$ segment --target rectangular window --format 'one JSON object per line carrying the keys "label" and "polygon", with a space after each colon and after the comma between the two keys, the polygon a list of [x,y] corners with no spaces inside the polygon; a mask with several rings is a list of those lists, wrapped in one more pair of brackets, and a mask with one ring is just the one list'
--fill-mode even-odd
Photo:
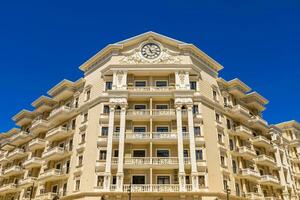
{"label": "rectangular window", "polygon": [[222,133],[218,133],[218,141],[219,143],[223,143],[223,134]]}
{"label": "rectangular window", "polygon": [[82,166],[83,160],[83,155],[80,155],[78,158],[78,166]]}
{"label": "rectangular window", "polygon": [[116,176],[113,176],[112,179],[112,184],[115,185],[116,185],[116,179],[117,181]]}
{"label": "rectangular window", "polygon": [[133,130],[134,133],[139,133],[142,132],[140,133],[146,132],[146,127],[134,127]]}
{"label": "rectangular window", "polygon": [[196,152],[196,160],[203,160],[203,153],[202,149],[197,149]]}
{"label": "rectangular window", "polygon": [[187,127],[185,126],[182,127],[182,132],[185,133],[187,133]]}
{"label": "rectangular window", "polygon": [[156,127],[156,132],[168,132],[169,131],[168,127],[162,126],[158,126],[160,127]]}
{"label": "rectangular window", "polygon": [[219,124],[221,122],[220,115],[217,113],[215,114],[216,120]]}
{"label": "rectangular window", "polygon": [[145,150],[133,150],[133,157],[146,157],[146,153]]}
{"label": "rectangular window", "polygon": [[199,110],[198,105],[193,105],[193,114],[198,114],[199,112]]}
{"label": "rectangular window", "polygon": [[199,137],[200,135],[201,137],[201,130],[199,126],[195,126],[197,127],[194,127],[194,132],[195,136]]}
{"label": "rectangular window", "polygon": [[79,100],[78,96],[75,100],[75,108],[78,108],[79,104]]}
{"label": "rectangular window", "polygon": [[138,80],[140,81],[135,81],[135,87],[146,87],[146,81]]}
{"label": "rectangular window", "polygon": [[205,176],[200,176],[199,175],[198,180],[200,187],[205,187]]}
{"label": "rectangular window", "polygon": [[101,136],[106,137],[108,136],[108,127],[102,127],[101,130]]}
{"label": "rectangular window", "polygon": [[157,184],[170,184],[170,176],[157,176]]}
{"label": "rectangular window", "polygon": [[76,119],[73,119],[71,125],[71,129],[74,130],[75,130],[76,124]]}
{"label": "rectangular window", "polygon": [[99,156],[99,160],[103,160],[101,161],[106,160],[106,150],[100,150]]}
{"label": "rectangular window", "polygon": [[145,184],[145,176],[132,176],[132,184]]}
{"label": "rectangular window", "polygon": [[104,105],[103,108],[103,113],[105,114],[109,114],[110,110],[109,106],[108,105]]}
{"label": "rectangular window", "polygon": [[97,176],[97,186],[99,187],[103,187],[104,180],[104,176]]}
{"label": "rectangular window", "polygon": [[114,132],[119,133],[120,132],[120,128],[121,127],[117,126],[116,125],[115,130]]}
{"label": "rectangular window", "polygon": [[189,157],[189,152],[186,148],[184,151],[184,156],[185,158]]}
{"label": "rectangular window", "polygon": [[168,105],[166,104],[157,104],[156,107],[156,109],[168,109]]}
{"label": "rectangular window", "polygon": [[228,188],[228,182],[225,178],[223,181],[224,190],[226,191]]}
{"label": "rectangular window", "polygon": [[156,86],[157,87],[167,87],[168,85],[167,81],[157,81],[155,82]]}
{"label": "rectangular window", "polygon": [[228,118],[226,121],[227,121],[227,129],[231,129],[231,122]]}
{"label": "rectangular window", "polygon": [[142,105],[134,105],[134,109],[138,110],[143,109],[143,110],[146,109],[146,105],[140,104]]}
{"label": "rectangular window", "polygon": [[216,102],[218,100],[218,96],[216,91],[214,89],[213,92],[213,98]]}
{"label": "rectangular window", "polygon": [[81,135],[81,139],[80,143],[83,144],[81,143],[85,143],[85,133],[82,133]]}
{"label": "rectangular window", "polygon": [[90,99],[91,92],[92,91],[88,90],[86,92],[86,101]]}
{"label": "rectangular window", "polygon": [[169,151],[169,150],[162,149],[158,149],[157,152],[157,157],[169,157],[170,156]]}
{"label": "rectangular window", "polygon": [[226,166],[225,163],[225,157],[224,156],[220,156],[221,164],[222,166]]}
{"label": "rectangular window", "polygon": [[75,185],[75,191],[78,191],[80,188],[80,180],[78,180],[80,179],[76,180]]}
{"label": "rectangular window", "polygon": [[114,150],[113,157],[118,157],[119,150],[118,152],[118,150]]}
{"label": "rectangular window", "polygon": [[82,124],[83,123],[84,123],[88,121],[88,113],[87,112],[83,114]]}
{"label": "rectangular window", "polygon": [[105,86],[105,90],[112,90],[112,82],[108,81],[110,82],[106,82]]}
{"label": "rectangular window", "polygon": [[195,81],[190,81],[190,89],[193,90],[197,90],[197,82]]}

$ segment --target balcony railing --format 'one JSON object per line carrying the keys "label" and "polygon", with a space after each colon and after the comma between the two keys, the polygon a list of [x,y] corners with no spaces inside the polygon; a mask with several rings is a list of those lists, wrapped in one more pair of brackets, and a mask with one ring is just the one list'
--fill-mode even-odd
{"label": "balcony railing", "polygon": [[129,133],[131,132],[126,132],[125,137],[127,139],[150,139],[151,136],[149,132],[135,132]]}
{"label": "balcony railing", "polygon": [[155,116],[166,116],[175,115],[175,109],[152,109],[152,115]]}
{"label": "balcony railing", "polygon": [[127,165],[132,165],[136,166],[145,165],[174,165],[178,164],[178,158],[176,157],[151,157],[153,158],[147,157],[134,157],[132,158],[125,158],[124,160],[124,164]]}
{"label": "balcony railing", "polygon": [[139,92],[162,92],[171,91],[175,89],[175,87],[170,86],[162,87],[150,86],[147,86],[143,87],[128,87],[126,88],[130,91]]}
{"label": "balcony railing", "polygon": [[177,133],[175,132],[153,132],[153,138],[156,139],[176,139],[177,137]]}
{"label": "balcony railing", "polygon": [[67,106],[62,106],[53,110],[52,111],[49,116],[49,118],[50,118],[56,115],[61,112],[69,112],[73,109],[71,107]]}

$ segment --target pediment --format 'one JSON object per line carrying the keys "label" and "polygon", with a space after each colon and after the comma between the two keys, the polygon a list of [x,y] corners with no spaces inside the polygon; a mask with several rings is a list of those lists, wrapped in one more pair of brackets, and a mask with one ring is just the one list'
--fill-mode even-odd
{"label": "pediment", "polygon": [[[199,49],[193,45],[177,40],[168,37],[154,32],[147,32],[145,33],[110,45],[109,45],[97,53],[97,54],[80,66],[80,69],[86,72],[98,65],[104,60],[108,61],[108,58],[114,57],[113,64],[118,65],[128,65],[167,64],[192,64],[191,60],[186,57],[191,56],[200,60],[204,63],[210,68],[214,71],[217,72],[223,68],[220,64],[215,61]],[[149,59],[142,54],[142,50],[143,46],[148,43],[156,44],[160,48],[160,52],[158,56],[154,58]]]}

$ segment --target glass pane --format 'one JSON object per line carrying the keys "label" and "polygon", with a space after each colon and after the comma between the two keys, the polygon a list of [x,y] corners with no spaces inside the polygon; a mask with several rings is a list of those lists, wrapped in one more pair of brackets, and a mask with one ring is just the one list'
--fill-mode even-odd
{"label": "glass pane", "polygon": [[157,157],[169,157],[169,150],[157,150]]}
{"label": "glass pane", "polygon": [[168,127],[157,127],[156,130],[158,132],[168,132]]}
{"label": "glass pane", "polygon": [[134,108],[137,109],[146,109],[146,105],[135,105]]}
{"label": "glass pane", "polygon": [[134,150],[133,153],[133,157],[146,157],[145,151],[143,150]]}
{"label": "glass pane", "polygon": [[168,109],[168,105],[156,105],[156,109]]}
{"label": "glass pane", "polygon": [[134,127],[134,132],[146,132],[146,127]]}
{"label": "glass pane", "polygon": [[166,87],[167,85],[167,81],[156,81],[156,87]]}
{"label": "glass pane", "polygon": [[158,176],[157,179],[157,184],[170,184],[170,177],[168,176]]}
{"label": "glass pane", "polygon": [[133,176],[132,179],[132,184],[145,184],[145,176]]}
{"label": "glass pane", "polygon": [[146,81],[135,81],[135,87],[145,87],[146,85]]}

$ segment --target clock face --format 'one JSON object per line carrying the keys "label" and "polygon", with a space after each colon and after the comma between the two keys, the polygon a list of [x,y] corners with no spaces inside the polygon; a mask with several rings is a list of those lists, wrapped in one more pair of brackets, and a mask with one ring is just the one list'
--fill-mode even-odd
{"label": "clock face", "polygon": [[141,50],[141,53],[145,58],[150,59],[154,59],[158,57],[160,55],[161,51],[160,47],[157,44],[153,43],[148,43],[144,45]]}

